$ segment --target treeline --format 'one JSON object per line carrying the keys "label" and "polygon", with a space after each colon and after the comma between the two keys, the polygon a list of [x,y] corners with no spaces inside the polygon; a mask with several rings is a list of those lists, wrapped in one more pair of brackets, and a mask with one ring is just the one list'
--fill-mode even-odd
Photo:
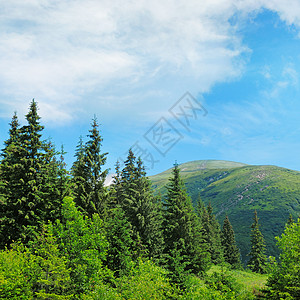
{"label": "treeline", "polygon": [[[142,161],[130,150],[122,168],[116,162],[116,174],[110,188],[104,185],[108,170],[104,168],[108,153],[102,151],[102,137],[99,132],[97,118],[93,119],[86,143],[81,137],[76,149],[75,160],[69,173],[64,162],[64,150],[57,151],[51,141],[42,139],[43,128],[38,113],[37,103],[33,99],[26,117],[27,125],[20,126],[16,112],[10,124],[9,137],[5,142],[0,165],[0,266],[0,295],[1,299],[146,299],[251,299],[253,295],[243,291],[226,273],[206,275],[212,265],[221,265],[226,269],[241,269],[240,253],[235,241],[234,231],[227,216],[221,229],[214,215],[211,205],[205,206],[200,198],[194,208],[181,178],[179,167],[175,164],[167,188],[166,196],[156,196],[153,192]],[[264,239],[259,229],[258,217],[255,211],[251,234],[251,248],[249,252],[249,268],[255,272],[264,273],[272,269],[267,289],[261,293],[272,299],[299,296],[299,280],[288,284],[291,274],[286,264],[278,264],[271,259],[271,268],[266,259]],[[299,240],[300,223],[294,223],[292,219],[279,243],[284,254],[286,235]],[[290,262],[297,257],[285,254],[281,258]],[[299,271],[296,266],[293,274]],[[296,245],[295,251],[300,252]]]}

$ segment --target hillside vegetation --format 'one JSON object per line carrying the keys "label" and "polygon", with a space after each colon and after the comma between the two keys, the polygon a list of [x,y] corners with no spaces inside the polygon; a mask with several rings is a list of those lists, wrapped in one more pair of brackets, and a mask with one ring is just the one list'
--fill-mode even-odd
{"label": "hillside vegetation", "polygon": [[[290,214],[295,218],[300,215],[300,172],[274,166],[252,166],[234,162],[211,160],[200,160],[181,164],[180,166],[182,177],[185,183],[187,191],[195,204],[199,196],[205,204],[211,203],[217,218],[221,225],[226,215],[228,215],[235,232],[238,245],[240,248],[243,262],[247,261],[247,255],[250,243],[249,234],[253,214],[254,210],[257,210],[261,225],[261,230],[265,238],[267,246],[267,255],[278,256],[278,251],[274,237],[279,235],[283,232],[284,226]],[[165,195],[165,188],[171,169],[157,175],[150,177],[155,191]]]}
{"label": "hillside vegetation", "polygon": [[[182,165],[184,184],[179,165],[175,164],[172,170],[152,178],[158,195],[155,194],[142,162],[130,148],[123,169],[117,161],[112,185],[108,188],[105,184],[108,171],[105,166],[108,153],[102,153],[102,137],[98,129],[98,120],[94,117],[85,142],[81,137],[76,148],[75,160],[69,173],[66,169],[63,146],[58,153],[52,142],[41,137],[44,126],[40,124],[37,103],[32,99],[25,123],[22,127],[15,112],[10,124],[9,135],[0,156],[0,299],[104,299],[161,299],[186,300],[205,299],[209,300],[300,299],[299,263],[300,249],[300,217],[296,222],[290,214],[283,233],[277,237],[277,246],[282,251],[278,259],[267,258],[264,238],[260,230],[261,218],[270,253],[273,236],[282,229],[290,211],[295,215],[299,212],[298,192],[299,180],[298,172],[267,166],[255,167],[233,162],[215,161],[200,161]],[[233,227],[227,215],[221,227],[215,214],[221,219],[227,214],[232,218],[244,256],[249,251],[249,262],[246,270],[243,269]],[[209,205],[199,199],[199,193]],[[247,249],[245,248],[249,237],[251,242]]]}

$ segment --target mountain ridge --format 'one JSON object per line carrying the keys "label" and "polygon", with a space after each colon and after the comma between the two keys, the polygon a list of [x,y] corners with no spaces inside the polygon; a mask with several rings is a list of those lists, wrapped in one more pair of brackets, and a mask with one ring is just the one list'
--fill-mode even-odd
{"label": "mountain ridge", "polygon": [[[237,242],[240,247],[243,261],[247,261],[247,253],[250,248],[250,228],[253,216],[255,210],[257,210],[261,225],[261,229],[265,237],[268,255],[278,256],[278,251],[276,245],[275,237],[281,234],[290,213],[296,218],[300,213],[300,172],[293,170],[271,165],[249,165],[241,163],[213,160],[199,160],[180,164],[182,179],[184,180],[187,191],[195,205],[199,195],[205,204],[211,203],[217,218],[222,226],[225,216],[228,215],[236,234]],[[149,177],[152,182],[155,192],[164,195],[166,191],[166,185],[171,174],[171,168],[161,173]],[[206,168],[198,168],[206,161]]]}

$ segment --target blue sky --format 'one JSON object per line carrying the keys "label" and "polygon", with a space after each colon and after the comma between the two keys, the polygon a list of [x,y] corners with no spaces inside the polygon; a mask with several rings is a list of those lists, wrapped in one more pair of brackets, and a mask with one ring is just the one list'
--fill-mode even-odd
{"label": "blue sky", "polygon": [[[7,139],[10,119],[16,110],[22,124],[31,99],[35,98],[38,103],[43,124],[46,128],[43,135],[45,139],[51,137],[58,149],[62,143],[67,151],[66,160],[70,168],[73,161],[74,151],[80,135],[85,137],[90,127],[91,120],[96,113],[103,138],[103,151],[109,152],[107,166],[113,170],[116,160],[125,158],[125,154],[131,146],[145,159],[149,175],[154,174],[171,167],[176,159],[179,163],[201,159],[216,159],[237,161],[252,164],[269,164],[300,170],[300,117],[300,96],[299,83],[300,61],[300,0],[290,0],[288,4],[280,0],[217,0],[200,2],[195,0],[145,1],[110,1],[82,0],[64,1],[36,0],[20,1],[16,0],[0,1],[0,143]],[[184,109],[185,116],[177,113]]]}

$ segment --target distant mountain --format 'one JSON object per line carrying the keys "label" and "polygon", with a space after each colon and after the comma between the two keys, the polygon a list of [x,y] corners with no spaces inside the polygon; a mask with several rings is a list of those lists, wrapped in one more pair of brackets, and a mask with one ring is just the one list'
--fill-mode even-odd
{"label": "distant mountain", "polygon": [[[235,162],[212,160],[201,160],[180,164],[181,174],[186,186],[187,190],[193,201],[195,203],[199,195],[205,204],[211,203],[221,226],[227,213],[236,234],[236,239],[241,250],[243,262],[247,260],[247,255],[250,245],[250,228],[252,221],[254,210],[257,210],[262,233],[263,233],[267,244],[267,255],[278,256],[275,237],[281,234],[283,230],[290,213],[296,218],[300,215],[300,172],[274,166],[253,166]],[[155,191],[165,195],[166,190],[165,187],[171,174],[172,168],[162,173],[150,177]]]}

